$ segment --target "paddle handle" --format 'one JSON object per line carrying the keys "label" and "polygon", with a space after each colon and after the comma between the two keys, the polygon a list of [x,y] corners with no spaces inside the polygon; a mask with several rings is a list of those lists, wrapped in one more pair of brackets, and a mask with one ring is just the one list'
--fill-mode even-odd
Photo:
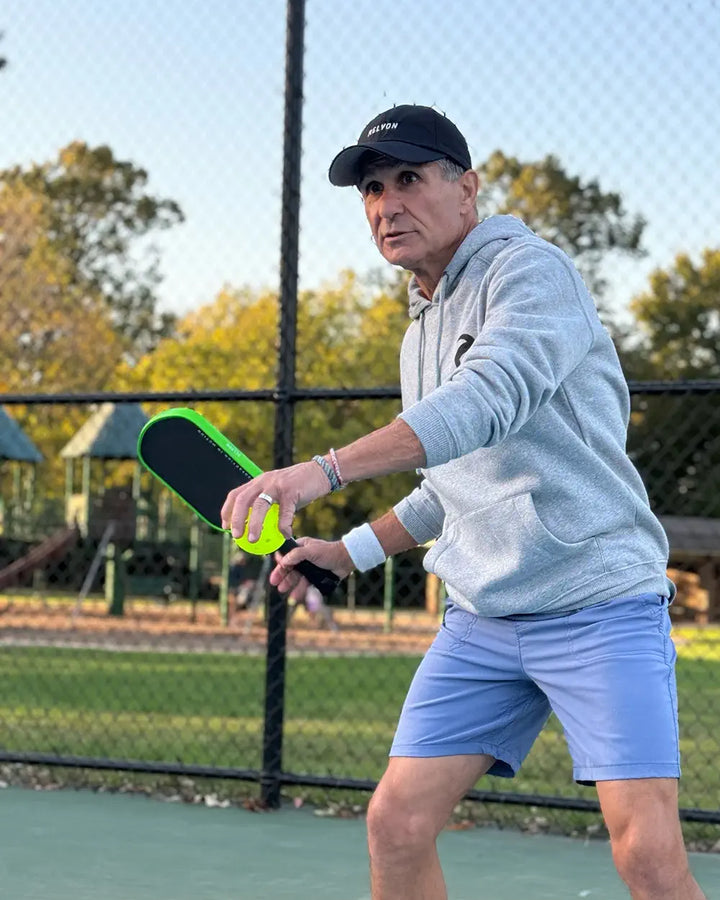
{"label": "paddle handle", "polygon": [[[322,568],[307,560],[303,560],[293,567],[319,590],[323,596],[328,596],[333,593],[340,581],[339,577],[329,570]],[[288,538],[278,550],[283,556],[298,545],[292,538]]]}

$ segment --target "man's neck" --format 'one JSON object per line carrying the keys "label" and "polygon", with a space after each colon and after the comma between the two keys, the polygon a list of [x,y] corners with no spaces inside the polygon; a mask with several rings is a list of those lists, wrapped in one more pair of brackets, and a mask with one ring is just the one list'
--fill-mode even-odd
{"label": "man's neck", "polygon": [[468,235],[478,224],[477,218],[467,222],[465,230],[456,242],[450,246],[442,258],[425,267],[420,267],[412,270],[419,287],[428,300],[432,300],[435,291],[446,269],[460,246]]}

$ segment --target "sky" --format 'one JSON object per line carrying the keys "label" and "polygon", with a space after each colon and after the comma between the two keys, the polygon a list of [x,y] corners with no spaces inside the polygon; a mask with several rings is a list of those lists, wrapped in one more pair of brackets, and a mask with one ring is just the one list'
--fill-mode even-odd
{"label": "sky", "polygon": [[[365,123],[392,104],[419,103],[441,108],[466,135],[475,164],[498,148],[527,162],[555,154],[568,173],[622,195],[626,209],[647,219],[645,260],[609,263],[610,302],[622,311],[633,294],[644,289],[651,269],[670,266],[677,252],[688,252],[698,261],[703,247],[720,247],[720,0],[306,0],[306,27],[300,261],[301,288],[332,282],[343,268],[389,270],[372,245],[357,192],[329,185],[328,164],[339,150],[355,141]],[[0,167],[47,161],[72,140],[109,145],[116,155],[148,170],[150,192],[180,202],[186,222],[155,239],[161,254],[160,307],[181,314],[210,302],[224,286],[278,287],[286,8],[279,0],[7,0],[0,7],[1,54],[9,60],[0,77]]]}

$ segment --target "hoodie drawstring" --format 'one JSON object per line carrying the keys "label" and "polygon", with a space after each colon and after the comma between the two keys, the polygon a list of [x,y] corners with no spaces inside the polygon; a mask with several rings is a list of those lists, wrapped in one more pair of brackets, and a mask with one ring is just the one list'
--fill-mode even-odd
{"label": "hoodie drawstring", "polygon": [[444,316],[444,289],[447,276],[444,275],[438,294],[439,315],[438,322],[438,333],[436,345],[435,362],[435,388],[439,387],[441,382],[441,372],[440,353],[443,334]]}
{"label": "hoodie drawstring", "polygon": [[417,362],[417,380],[416,401],[418,402],[422,399],[423,389],[422,379],[425,345],[425,309],[420,313],[420,333]]}
{"label": "hoodie drawstring", "polygon": [[[438,318],[438,325],[435,352],[435,389],[441,385],[441,347],[444,324],[444,296],[447,279],[447,274],[444,274],[437,292]],[[430,304],[426,308],[422,309],[419,315],[420,323],[420,333],[417,364],[417,383],[416,402],[423,399],[423,373],[426,338],[425,321],[425,313]]]}

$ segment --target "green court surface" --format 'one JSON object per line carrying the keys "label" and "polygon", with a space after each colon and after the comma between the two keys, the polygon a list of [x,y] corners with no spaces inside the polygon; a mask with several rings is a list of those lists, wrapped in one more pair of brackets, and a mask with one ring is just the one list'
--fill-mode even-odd
{"label": "green court surface", "polygon": [[[305,809],[261,813],[164,802],[143,797],[64,790],[48,792],[9,788],[0,791],[0,896],[5,900],[214,900],[369,900],[364,821],[323,818]],[[560,900],[580,898],[611,900],[628,896],[613,870],[608,843],[485,829],[443,832],[439,841],[451,900]],[[709,898],[720,897],[720,856],[693,854],[692,867]]]}

